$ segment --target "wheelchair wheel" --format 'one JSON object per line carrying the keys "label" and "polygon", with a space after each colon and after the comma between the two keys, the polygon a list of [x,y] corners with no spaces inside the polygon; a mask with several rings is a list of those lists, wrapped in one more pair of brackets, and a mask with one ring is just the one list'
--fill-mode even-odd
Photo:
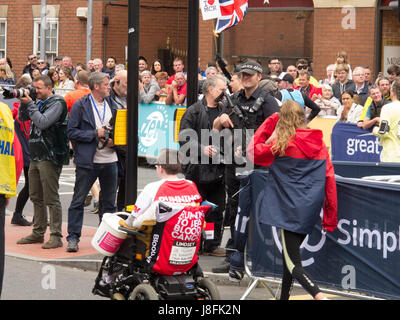
{"label": "wheelchair wheel", "polygon": [[205,290],[205,297],[203,297],[207,300],[220,300],[220,296],[219,292],[217,288],[213,282],[206,278],[202,278],[198,283],[198,285],[201,289]]}
{"label": "wheelchair wheel", "polygon": [[140,285],[136,286],[129,297],[129,300],[159,300],[158,295],[154,288],[151,285],[147,284],[138,284]]}

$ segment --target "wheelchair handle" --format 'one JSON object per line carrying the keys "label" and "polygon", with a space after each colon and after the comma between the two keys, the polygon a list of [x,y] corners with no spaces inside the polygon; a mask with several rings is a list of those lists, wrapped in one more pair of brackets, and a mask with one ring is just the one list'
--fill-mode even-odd
{"label": "wheelchair handle", "polygon": [[130,229],[120,226],[119,225],[118,230],[125,232],[130,235],[145,237],[146,237],[146,235],[137,231]]}

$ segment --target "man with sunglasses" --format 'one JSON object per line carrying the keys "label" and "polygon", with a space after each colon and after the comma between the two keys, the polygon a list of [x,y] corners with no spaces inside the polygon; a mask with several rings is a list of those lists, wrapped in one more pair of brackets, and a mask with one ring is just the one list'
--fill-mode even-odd
{"label": "man with sunglasses", "polygon": [[[308,72],[309,74],[309,68],[308,61],[305,59],[299,59],[296,63],[296,67],[299,73],[303,72],[307,73]],[[319,87],[319,83],[317,79],[312,76],[310,76],[310,84],[316,87]],[[296,78],[294,82],[294,87],[300,86],[299,85],[299,78]]]}
{"label": "man with sunglasses", "polygon": [[31,78],[33,78],[32,75],[34,69],[37,69],[37,59],[36,55],[32,54],[31,54],[27,56],[28,62],[28,64],[24,67],[23,72],[23,74],[28,73],[30,74]]}
{"label": "man with sunglasses", "polygon": [[47,75],[49,69],[46,62],[42,59],[39,59],[37,62],[37,66],[39,70],[42,75]]}

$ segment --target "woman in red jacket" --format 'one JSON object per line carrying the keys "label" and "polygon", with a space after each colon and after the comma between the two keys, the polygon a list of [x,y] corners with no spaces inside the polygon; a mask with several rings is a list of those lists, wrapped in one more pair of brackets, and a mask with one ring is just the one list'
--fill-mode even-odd
{"label": "woman in red jacket", "polygon": [[266,119],[255,133],[247,150],[250,158],[256,164],[263,165],[269,167],[269,174],[260,211],[260,222],[280,228],[282,240],[283,272],[281,300],[289,299],[290,289],[294,278],[302,285],[304,289],[316,299],[326,299],[321,291],[302,267],[300,253],[300,247],[306,236],[310,234],[319,217],[322,207],[324,212],[322,222],[324,231],[333,231],[337,225],[337,202],[336,185],[333,167],[326,147],[322,139],[323,135],[321,130],[307,129],[304,111],[299,104],[291,100],[287,100],[283,103],[279,114],[275,114]]}
{"label": "woman in red jacket", "polygon": [[29,143],[30,121],[21,122],[18,117],[18,110],[21,102],[15,102],[13,105],[12,113],[14,120],[15,135],[20,144],[23,156],[23,169],[25,181],[25,184],[18,194],[14,212],[11,220],[11,224],[22,226],[30,226],[34,223],[29,221],[23,216],[23,210],[26,204],[29,199],[29,178],[28,174],[30,162],[29,149]]}

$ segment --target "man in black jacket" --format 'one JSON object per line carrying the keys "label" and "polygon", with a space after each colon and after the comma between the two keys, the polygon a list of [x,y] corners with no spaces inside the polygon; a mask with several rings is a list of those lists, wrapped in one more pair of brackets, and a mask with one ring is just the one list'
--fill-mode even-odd
{"label": "man in black jacket", "polygon": [[37,68],[37,56],[33,54],[28,55],[28,63],[24,68],[23,70],[23,74],[27,73],[30,74],[30,75],[32,79],[32,74],[33,70]]}
{"label": "man in black jacket", "polygon": [[179,137],[180,149],[183,155],[182,164],[183,171],[186,179],[191,180],[195,183],[202,198],[216,204],[217,208],[206,216],[207,225],[213,227],[209,232],[204,243],[203,251],[205,255],[221,256],[225,256],[225,250],[219,247],[222,239],[223,224],[223,212],[225,208],[224,171],[224,166],[218,161],[217,156],[218,152],[217,141],[212,140],[213,132],[212,130],[214,121],[221,113],[221,108],[215,100],[219,95],[227,89],[226,80],[219,74],[205,80],[202,90],[205,98],[188,107],[181,120]]}

